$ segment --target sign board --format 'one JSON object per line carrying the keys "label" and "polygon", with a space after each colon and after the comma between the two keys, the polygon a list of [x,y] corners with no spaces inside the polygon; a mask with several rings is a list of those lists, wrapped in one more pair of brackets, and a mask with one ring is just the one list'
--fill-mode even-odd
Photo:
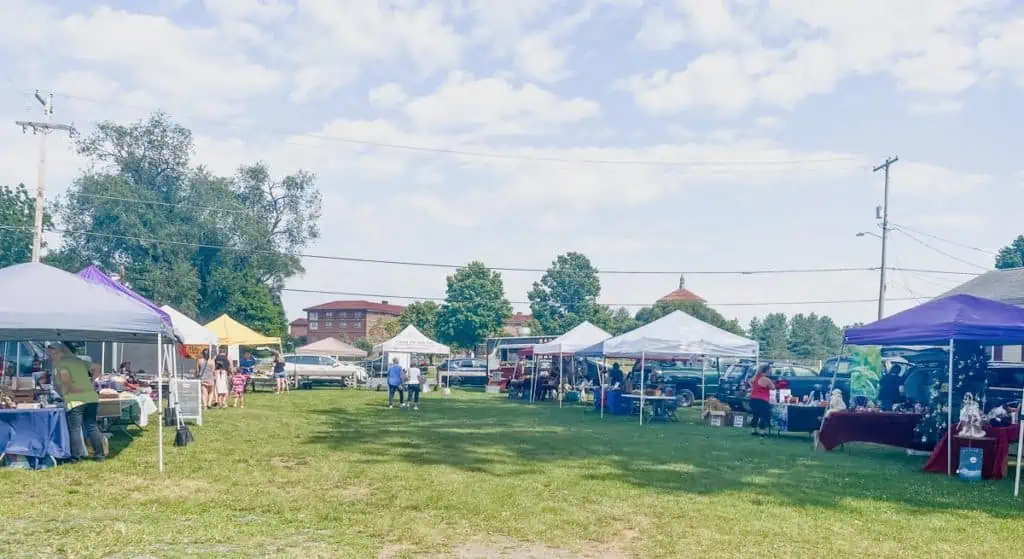
{"label": "sign board", "polygon": [[716,427],[723,427],[724,416],[717,415],[713,415],[709,417],[710,425]]}
{"label": "sign board", "polygon": [[744,427],[745,419],[745,415],[741,414],[735,414],[733,417],[733,427],[740,428]]}
{"label": "sign board", "polygon": [[202,425],[201,384],[200,380],[190,379],[171,379],[169,384],[170,396],[170,402],[172,406],[177,403],[180,410],[180,418],[184,421],[192,421],[197,425]]}

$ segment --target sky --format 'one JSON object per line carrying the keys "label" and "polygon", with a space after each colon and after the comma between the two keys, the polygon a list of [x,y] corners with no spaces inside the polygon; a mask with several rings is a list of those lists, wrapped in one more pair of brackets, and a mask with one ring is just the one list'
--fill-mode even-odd
{"label": "sky", "polygon": [[[871,170],[892,154],[890,205],[890,266],[961,273],[889,272],[887,314],[935,296],[993,265],[992,253],[1023,232],[1017,214],[1024,205],[1024,164],[1017,158],[1024,121],[1024,2],[1009,0],[928,0],[860,0],[514,0],[155,0],[151,2],[64,0],[3,0],[0,20],[10,22],[0,40],[0,146],[0,184],[37,184],[38,143],[12,123],[41,116],[31,91],[55,92],[55,122],[73,123],[85,133],[101,120],[132,121],[160,108],[195,132],[197,162],[228,176],[240,165],[265,160],[277,177],[302,169],[316,173],[323,196],[322,237],[308,253],[457,264],[477,259],[496,267],[544,268],[563,251],[583,251],[600,270],[665,271],[669,274],[603,275],[601,301],[614,306],[648,304],[675,288],[685,270],[687,286],[729,318],[749,319],[770,312],[829,314],[841,325],[875,318],[876,302],[822,303],[877,298],[878,272],[753,275],[698,272],[879,266],[880,242],[857,232],[880,232],[874,209],[883,199],[883,174]],[[404,297],[443,297],[448,270],[307,259],[305,275],[289,280],[287,288],[387,295],[391,303],[409,303]],[[49,138],[47,198],[56,199],[84,166],[62,136]],[[539,272],[504,272],[508,299],[522,302]],[[308,306],[347,296],[285,292],[283,299],[290,319]]]}

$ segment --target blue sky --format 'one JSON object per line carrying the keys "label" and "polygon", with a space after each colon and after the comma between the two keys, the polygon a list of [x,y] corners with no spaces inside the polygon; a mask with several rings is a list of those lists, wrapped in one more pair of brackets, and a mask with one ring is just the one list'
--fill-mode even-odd
{"label": "blue sky", "polygon": [[[0,116],[5,122],[39,115],[26,89],[55,90],[58,121],[73,121],[84,130],[103,119],[132,120],[160,107],[196,132],[196,160],[226,174],[241,164],[263,159],[280,175],[302,167],[317,173],[324,196],[323,238],[312,251],[330,254],[459,263],[478,258],[491,265],[544,267],[560,252],[579,249],[604,269],[721,270],[878,265],[878,242],[854,233],[877,229],[873,209],[881,200],[882,177],[870,168],[894,152],[891,219],[907,228],[995,251],[1021,232],[1017,211],[1024,206],[1024,166],[1014,154],[1021,142],[1024,34],[1024,4],[1007,0],[930,0],[926,12],[919,1],[675,0],[473,1],[177,0],[142,3],[7,0],[0,5],[0,20],[21,22],[0,39]],[[755,276],[689,274],[686,283],[729,317],[748,318],[771,311],[827,313],[841,323],[874,318],[873,303],[735,306],[728,303],[870,299],[877,294],[877,271],[842,274]],[[290,288],[443,297],[445,270],[309,261],[307,275],[290,281]],[[0,182],[35,184],[36,144],[12,126],[0,128]],[[603,276],[604,302],[647,303],[676,287],[677,276]],[[966,276],[892,273],[889,310],[898,310],[965,280]],[[889,265],[968,272],[981,271],[895,233]],[[58,195],[83,164],[54,139],[48,193]],[[368,147],[345,139],[570,161],[512,160]],[[990,267],[992,255],[918,236],[963,260]],[[508,298],[522,301],[536,274],[507,273]],[[332,296],[285,294],[289,316]],[[587,163],[579,160],[626,161],[630,164]]]}

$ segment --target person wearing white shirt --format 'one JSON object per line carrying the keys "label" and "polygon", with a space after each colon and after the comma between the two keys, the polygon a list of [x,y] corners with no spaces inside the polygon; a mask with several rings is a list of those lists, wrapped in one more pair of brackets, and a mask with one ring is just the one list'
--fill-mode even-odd
{"label": "person wearing white shirt", "polygon": [[408,393],[408,404],[415,410],[419,409],[418,405],[421,388],[421,384],[423,380],[421,370],[416,367],[410,367],[407,371],[407,378],[406,382]]}

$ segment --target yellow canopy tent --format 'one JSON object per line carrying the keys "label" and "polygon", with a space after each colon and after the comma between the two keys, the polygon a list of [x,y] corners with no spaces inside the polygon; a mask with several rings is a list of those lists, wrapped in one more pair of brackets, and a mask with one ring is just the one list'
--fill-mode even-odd
{"label": "yellow canopy tent", "polygon": [[204,326],[215,333],[219,338],[221,345],[240,345],[245,346],[268,345],[281,345],[281,338],[265,336],[254,331],[224,314]]}

